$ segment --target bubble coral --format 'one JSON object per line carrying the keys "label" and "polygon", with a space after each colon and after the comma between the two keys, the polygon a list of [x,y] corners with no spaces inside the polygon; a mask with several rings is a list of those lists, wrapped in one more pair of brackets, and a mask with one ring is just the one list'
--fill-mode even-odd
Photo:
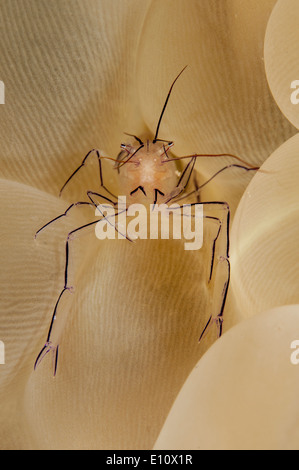
{"label": "bubble coral", "polygon": [[[279,171],[294,184],[297,165],[288,144],[275,151],[297,131],[280,112],[269,90],[264,70],[263,47],[266,25],[276,1],[238,0],[223,2],[205,0],[166,0],[115,0],[33,1],[1,0],[1,79],[5,83],[6,99],[0,114],[1,149],[0,153],[1,201],[1,310],[0,339],[5,343],[6,365],[0,365],[0,444],[2,449],[152,449],[172,405],[187,377],[203,353],[197,345],[198,324],[207,301],[198,279],[204,268],[190,255],[178,257],[176,247],[170,243],[155,254],[143,244],[134,251],[110,245],[78,247],[76,263],[80,284],[71,306],[72,314],[65,331],[59,378],[53,380],[46,361],[33,373],[33,364],[47,328],[52,307],[60,288],[63,271],[63,238],[68,224],[79,224],[82,216],[77,214],[52,230],[37,244],[32,238],[40,225],[66,209],[70,201],[57,198],[58,190],[89,149],[99,147],[106,155],[117,156],[124,131],[144,134],[153,131],[170,83],[185,64],[189,67],[171,99],[160,135],[176,142],[176,154],[231,152],[237,154],[250,163],[261,165],[274,152],[266,167]],[[233,281],[226,312],[227,327],[276,303],[299,303],[291,279],[287,275],[298,260],[290,255],[296,237],[285,235],[294,229],[295,208],[287,195],[288,184],[275,173],[257,175],[242,203],[234,222],[232,247]],[[251,176],[231,170],[207,186],[204,199],[228,201],[234,214]],[[267,261],[260,255],[269,238],[274,250],[268,249],[273,259],[282,246],[283,257],[273,263],[273,275],[282,266],[280,284],[267,282]],[[271,181],[282,189],[283,214],[276,214],[282,225],[278,228],[271,225],[275,195]],[[203,180],[219,167],[218,161],[197,161],[197,170]],[[157,258],[165,260],[166,279],[154,270]],[[261,217],[264,234],[255,232],[254,217]],[[89,189],[87,174],[76,189]],[[268,213],[263,213],[264,194],[259,185],[265,186]],[[170,297],[168,286],[180,284]],[[233,339],[230,354],[235,352]],[[296,321],[291,315],[288,322]]]}

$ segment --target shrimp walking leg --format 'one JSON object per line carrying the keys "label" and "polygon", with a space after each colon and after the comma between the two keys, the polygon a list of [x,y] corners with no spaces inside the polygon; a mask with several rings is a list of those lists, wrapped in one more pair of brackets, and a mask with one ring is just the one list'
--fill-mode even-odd
{"label": "shrimp walking leg", "polygon": [[61,195],[65,188],[72,179],[86,164],[86,163],[90,156],[95,155],[96,155],[99,167],[99,171],[100,185],[110,196],[116,199],[116,197],[104,184],[103,174],[102,163],[102,159],[107,157],[101,157],[99,150],[95,149],[92,149],[87,153],[82,162],[77,168],[70,176],[67,180],[62,187],[60,191],[60,195]]}
{"label": "shrimp walking leg", "polygon": [[70,232],[67,237],[65,247],[65,261],[64,280],[64,284],[63,288],[60,293],[56,302],[51,321],[47,337],[45,344],[41,350],[35,362],[34,368],[35,370],[47,354],[52,350],[54,358],[53,365],[53,375],[56,375],[58,359],[58,353],[59,345],[58,343],[61,329],[61,313],[59,316],[59,308],[61,301],[64,296],[66,292],[72,292],[73,288],[69,283],[69,273],[70,251],[70,244],[73,235],[85,229],[94,225],[100,221],[97,220],[81,226]]}
{"label": "shrimp walking leg", "polygon": [[95,205],[89,202],[81,201],[80,202],[74,203],[69,206],[64,213],[61,214],[56,217],[48,222],[39,229],[35,234],[35,240],[40,233],[41,232],[48,227],[53,223],[57,221],[63,217],[66,217],[73,208],[80,207],[93,206]]}
{"label": "shrimp walking leg", "polygon": [[[73,287],[69,285],[69,272],[70,250],[70,243],[74,235],[79,233],[88,228],[100,223],[107,221],[109,222],[109,215],[81,226],[68,233],[65,246],[65,259],[64,282],[64,286],[59,295],[55,305],[47,337],[45,344],[38,355],[34,367],[35,370],[47,354],[51,351],[53,352],[53,375],[56,376],[58,361],[59,337],[59,333],[62,329],[61,326],[62,320],[60,320],[61,314],[59,316],[59,306],[63,297],[66,292],[72,292]],[[91,194],[96,195],[101,198],[108,199],[97,193],[93,193]],[[115,214],[116,217],[121,213],[126,211],[128,209],[123,209],[125,210]],[[92,205],[96,207],[96,203],[93,201]],[[116,232],[118,228],[114,225]],[[54,335],[55,339],[52,339]]]}
{"label": "shrimp walking leg", "polygon": [[[200,336],[199,341],[203,338],[209,327],[214,323],[216,324],[219,338],[222,334],[223,326],[223,315],[226,302],[230,279],[229,243],[230,210],[228,204],[224,202],[200,202],[204,209],[203,218],[208,221],[216,223],[218,226],[216,235],[213,240],[211,258],[210,270],[208,282],[214,281],[212,310],[207,323]],[[220,212],[220,216],[216,217],[214,212]],[[187,204],[195,207],[199,203]],[[179,206],[179,209],[184,208],[184,206]],[[218,291],[220,294],[218,297]],[[185,215],[183,210],[183,215]]]}
{"label": "shrimp walking leg", "polygon": [[[230,280],[229,242],[230,214],[230,210],[228,204],[224,202],[202,202],[206,213],[207,212],[218,210],[223,214],[218,220],[220,223],[217,234],[213,242],[212,257],[210,275],[210,282],[213,278],[214,286],[214,291],[212,309],[210,316],[207,323],[200,336],[199,341],[201,340],[213,322],[217,327],[218,337],[222,336],[224,310],[227,298]],[[215,219],[213,217],[206,216],[208,220]],[[219,292],[219,299],[217,293]],[[217,248],[218,243],[220,246]]]}

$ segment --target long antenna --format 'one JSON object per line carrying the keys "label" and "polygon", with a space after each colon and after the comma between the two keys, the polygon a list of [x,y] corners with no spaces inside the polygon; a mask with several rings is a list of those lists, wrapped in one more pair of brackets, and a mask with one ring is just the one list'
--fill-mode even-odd
{"label": "long antenna", "polygon": [[169,100],[173,87],[176,82],[185,69],[186,69],[187,65],[186,65],[178,75],[173,82],[168,93],[167,97],[162,110],[157,126],[155,136],[153,142],[154,144],[157,140],[157,139],[161,122]]}

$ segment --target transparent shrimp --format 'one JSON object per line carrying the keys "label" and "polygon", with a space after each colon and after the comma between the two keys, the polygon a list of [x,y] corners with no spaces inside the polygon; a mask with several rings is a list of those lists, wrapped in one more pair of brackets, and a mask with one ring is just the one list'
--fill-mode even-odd
{"label": "transparent shrimp", "polygon": [[[112,224],[116,231],[120,231],[119,225],[115,221],[121,214],[126,213],[131,205],[136,203],[155,206],[157,204],[177,204],[178,208],[182,207],[182,201],[188,200],[191,206],[202,205],[204,220],[215,223],[217,227],[216,235],[213,241],[211,251],[211,258],[208,282],[214,281],[214,296],[207,324],[199,337],[200,341],[212,324],[216,323],[218,336],[221,336],[224,312],[230,279],[229,243],[230,209],[228,204],[223,201],[200,201],[200,193],[202,189],[221,173],[233,167],[248,171],[259,170],[258,166],[251,166],[237,156],[230,154],[219,154],[215,155],[197,154],[179,157],[175,157],[170,153],[174,143],[170,141],[166,141],[158,138],[160,125],[174,85],[186,67],[185,67],[174,80],[170,88],[159,118],[155,134],[153,139],[143,140],[136,135],[127,134],[135,140],[128,144],[121,144],[121,150],[117,158],[103,157],[97,149],[90,150],[84,158],[82,162],[67,180],[61,189],[60,195],[71,180],[86,164],[88,159],[94,157],[98,161],[100,191],[86,191],[88,201],[79,201],[70,205],[64,213],[51,220],[37,231],[35,237],[53,223],[64,217],[76,207],[92,207],[96,209],[99,205],[99,201],[111,205],[117,209],[113,216],[113,222],[102,212],[100,222]],[[65,261],[64,284],[54,307],[47,338],[35,362],[35,369],[49,352],[53,353],[53,373],[55,377],[57,370],[59,345],[62,332],[65,326],[66,316],[59,314],[63,302],[68,302],[68,294],[72,291],[72,287],[69,283],[69,267],[71,242],[73,237],[86,229],[99,224],[99,218],[77,228],[68,233],[65,244]],[[194,189],[188,192],[189,183],[195,171],[194,167],[197,159],[203,157],[219,158],[224,156],[233,158],[236,162],[223,167],[201,185],[196,184]],[[104,159],[113,160],[119,183],[119,195],[113,194],[105,185],[102,164]],[[125,197],[126,204],[120,209],[117,203],[120,194]],[[181,169],[182,160],[187,160],[187,164]],[[124,235],[128,242],[133,242],[128,235]]]}

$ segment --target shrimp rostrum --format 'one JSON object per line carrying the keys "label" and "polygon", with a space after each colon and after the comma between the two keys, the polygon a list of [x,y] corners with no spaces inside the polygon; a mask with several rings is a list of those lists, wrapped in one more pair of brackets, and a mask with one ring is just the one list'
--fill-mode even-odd
{"label": "shrimp rostrum", "polygon": [[[133,139],[131,144],[121,144],[121,150],[117,158],[103,157],[98,149],[93,149],[88,152],[81,163],[70,176],[61,189],[60,195],[72,179],[85,165],[87,161],[92,158],[96,160],[99,170],[99,191],[87,191],[87,201],[79,201],[70,205],[64,213],[59,215],[40,228],[36,233],[36,237],[50,225],[65,216],[76,207],[90,206],[99,209],[100,222],[108,224],[121,236],[132,243],[132,237],[127,233],[121,233],[120,225],[116,221],[118,217],[127,214],[133,204],[142,204],[154,210],[158,206],[179,210],[187,206],[194,209],[200,206],[203,223],[213,221],[217,229],[211,245],[209,272],[207,283],[214,282],[215,287],[213,291],[216,300],[211,303],[212,307],[207,316],[208,320],[198,339],[201,340],[211,326],[216,325],[218,338],[222,334],[224,313],[229,286],[230,278],[229,245],[230,211],[228,203],[224,201],[201,201],[201,190],[221,173],[233,167],[248,171],[258,170],[258,168],[250,165],[237,156],[228,153],[215,155],[197,154],[179,157],[173,156],[171,149],[175,143],[158,138],[161,122],[169,100],[174,85],[186,67],[185,67],[174,80],[170,88],[158,121],[154,138],[150,139],[142,139],[135,135],[127,134]],[[53,308],[52,316],[46,341],[36,359],[35,369],[50,351],[53,355],[54,377],[57,370],[60,334],[63,322],[60,318],[59,309],[66,292],[72,289],[69,283],[70,257],[70,245],[73,237],[88,227],[96,226],[99,222],[98,218],[69,232],[65,241],[65,259],[64,284]],[[190,183],[195,180],[195,162],[202,157],[232,157],[233,163],[224,166],[200,185],[196,181],[190,190]],[[119,194],[115,195],[105,184],[102,164],[104,159],[113,160],[119,184]],[[105,210],[108,206],[115,209],[112,217],[111,212]],[[188,217],[194,217],[194,212],[190,211]],[[122,205],[118,204],[121,193]]]}

